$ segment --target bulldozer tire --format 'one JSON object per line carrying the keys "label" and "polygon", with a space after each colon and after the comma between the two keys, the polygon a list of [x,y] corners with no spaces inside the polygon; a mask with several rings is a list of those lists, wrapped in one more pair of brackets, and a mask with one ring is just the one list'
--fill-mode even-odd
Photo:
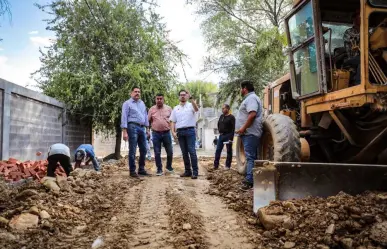
{"label": "bulldozer tire", "polygon": [[301,145],[300,140],[299,133],[295,124],[291,118],[287,116],[280,114],[270,114],[265,120],[263,124],[263,134],[261,140],[259,151],[259,159],[264,160],[268,160],[276,162],[300,162],[301,154]]}
{"label": "bulldozer tire", "polygon": [[[261,160],[267,160],[279,162],[300,162],[301,146],[298,130],[292,119],[287,116],[280,114],[271,114],[266,117],[263,123],[263,133],[258,150],[258,158]],[[240,175],[245,175],[246,171],[246,159],[243,144],[239,136],[236,143],[236,156],[237,170]]]}

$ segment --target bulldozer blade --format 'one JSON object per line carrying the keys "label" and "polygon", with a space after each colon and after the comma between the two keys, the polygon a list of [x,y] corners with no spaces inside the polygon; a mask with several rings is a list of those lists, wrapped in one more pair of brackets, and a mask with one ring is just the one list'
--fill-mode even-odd
{"label": "bulldozer blade", "polygon": [[335,195],[342,191],[352,195],[360,194],[366,191],[387,191],[387,165],[349,164],[321,163],[304,163],[256,161],[254,172],[254,212],[257,212],[259,208],[266,206],[272,201],[277,200],[285,200],[305,198],[309,196],[322,197],[326,197]]}

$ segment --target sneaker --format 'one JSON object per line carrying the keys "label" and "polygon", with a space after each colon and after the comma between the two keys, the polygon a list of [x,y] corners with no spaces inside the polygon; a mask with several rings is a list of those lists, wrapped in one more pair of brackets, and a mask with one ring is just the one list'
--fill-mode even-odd
{"label": "sneaker", "polygon": [[175,174],[174,169],[166,169],[166,172],[170,174],[174,174],[174,172]]}
{"label": "sneaker", "polygon": [[197,179],[199,177],[196,175],[192,175],[191,179]]}
{"label": "sneaker", "polygon": [[137,178],[139,178],[139,175],[135,172],[130,172],[130,177]]}
{"label": "sneaker", "polygon": [[163,172],[161,171],[157,171],[156,176],[162,176],[163,174]]}
{"label": "sneaker", "polygon": [[152,175],[148,173],[145,171],[141,172],[138,172],[138,175],[141,176],[150,176]]}
{"label": "sneaker", "polygon": [[243,191],[247,191],[253,188],[253,184],[245,181],[243,183],[242,181],[242,186],[239,188]]}
{"label": "sneaker", "polygon": [[184,172],[184,173],[179,176],[182,177],[191,177],[192,175],[192,173],[186,172]]}
{"label": "sneaker", "polygon": [[151,161],[152,157],[151,159],[151,156],[147,156],[147,160],[150,161]]}
{"label": "sneaker", "polygon": [[226,167],[228,166],[224,167],[225,172],[226,171],[231,170],[231,167]]}

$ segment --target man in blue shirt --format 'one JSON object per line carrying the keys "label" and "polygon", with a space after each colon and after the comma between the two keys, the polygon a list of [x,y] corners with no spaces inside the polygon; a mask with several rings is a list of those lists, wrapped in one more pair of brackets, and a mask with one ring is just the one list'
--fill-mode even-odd
{"label": "man in blue shirt", "polygon": [[[145,169],[145,159],[147,150],[146,145],[146,140],[149,135],[149,125],[148,116],[144,102],[140,99],[141,95],[141,91],[139,87],[133,87],[132,89],[131,98],[123,103],[122,109],[121,124],[123,139],[125,141],[129,141],[129,164],[130,176],[137,178],[141,175],[144,176],[149,176]],[[140,153],[139,162],[139,166],[138,173],[136,173],[135,156],[136,158],[136,148],[138,144]],[[144,127],[147,127],[146,133]]]}
{"label": "man in blue shirt", "polygon": [[86,165],[88,165],[90,161],[92,161],[94,169],[97,171],[100,171],[99,165],[97,160],[96,159],[93,146],[90,144],[82,144],[76,149],[75,156],[75,168],[80,167],[81,163],[85,160],[86,161]]}

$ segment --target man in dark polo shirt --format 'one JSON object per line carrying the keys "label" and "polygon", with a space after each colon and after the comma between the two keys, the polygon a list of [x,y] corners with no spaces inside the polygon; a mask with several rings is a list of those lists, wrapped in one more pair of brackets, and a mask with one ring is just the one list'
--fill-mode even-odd
{"label": "man in dark polo shirt", "polygon": [[218,169],[219,167],[219,163],[222,150],[224,146],[224,144],[226,144],[227,152],[227,157],[225,167],[225,169],[230,169],[231,165],[232,157],[232,145],[234,136],[235,126],[235,117],[231,114],[230,113],[230,107],[228,104],[224,104],[222,108],[223,113],[220,117],[218,123],[218,130],[220,134],[217,144],[216,148],[214,164],[214,169]]}

